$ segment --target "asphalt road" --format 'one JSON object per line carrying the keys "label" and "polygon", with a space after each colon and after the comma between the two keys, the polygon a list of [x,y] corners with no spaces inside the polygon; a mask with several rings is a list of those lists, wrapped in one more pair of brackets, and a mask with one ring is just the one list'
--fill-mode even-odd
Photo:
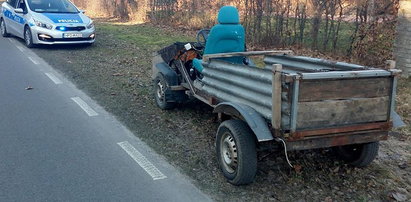
{"label": "asphalt road", "polygon": [[0,37],[0,201],[210,201],[209,197],[204,194],[191,184],[189,180],[137,138],[126,128],[85,94],[79,90],[45,62],[28,49],[24,47],[22,41],[16,38],[6,38]]}

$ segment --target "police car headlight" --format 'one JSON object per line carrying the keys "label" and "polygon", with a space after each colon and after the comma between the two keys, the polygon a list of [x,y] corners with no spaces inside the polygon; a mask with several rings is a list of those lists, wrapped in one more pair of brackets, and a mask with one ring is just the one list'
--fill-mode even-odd
{"label": "police car headlight", "polygon": [[94,24],[92,23],[91,23],[87,25],[87,29],[90,29],[94,28]]}
{"label": "police car headlight", "polygon": [[45,23],[42,22],[37,20],[34,20],[36,26],[44,28],[51,30],[53,27],[52,25]]}

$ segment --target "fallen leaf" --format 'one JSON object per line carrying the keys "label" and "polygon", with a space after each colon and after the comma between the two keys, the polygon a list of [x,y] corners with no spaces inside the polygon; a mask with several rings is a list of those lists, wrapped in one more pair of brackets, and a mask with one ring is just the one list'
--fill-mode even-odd
{"label": "fallen leaf", "polygon": [[295,172],[300,173],[302,168],[302,166],[297,164],[298,165],[294,165],[294,168]]}
{"label": "fallen leaf", "polygon": [[331,197],[329,196],[325,198],[324,201],[327,202],[332,202],[333,201]]}
{"label": "fallen leaf", "polygon": [[333,169],[334,174],[335,173],[339,172],[340,167],[335,167],[337,168]]}
{"label": "fallen leaf", "polygon": [[407,163],[405,162],[398,164],[398,167],[402,169],[404,169],[408,167]]}
{"label": "fallen leaf", "polygon": [[399,193],[395,192],[397,193],[392,193],[392,196],[395,200],[400,202],[405,201],[407,200],[407,196],[403,194]]}

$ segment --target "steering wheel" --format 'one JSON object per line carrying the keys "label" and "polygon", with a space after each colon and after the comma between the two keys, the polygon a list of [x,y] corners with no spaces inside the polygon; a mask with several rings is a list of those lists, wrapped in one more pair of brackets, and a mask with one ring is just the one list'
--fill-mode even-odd
{"label": "steering wheel", "polygon": [[197,34],[196,38],[197,40],[197,44],[203,48],[205,47],[208,36],[210,32],[210,29],[204,29],[200,30]]}

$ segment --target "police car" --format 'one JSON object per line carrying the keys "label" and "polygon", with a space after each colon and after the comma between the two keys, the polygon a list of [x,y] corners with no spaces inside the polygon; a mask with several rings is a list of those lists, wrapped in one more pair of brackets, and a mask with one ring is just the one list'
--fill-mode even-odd
{"label": "police car", "polygon": [[8,0],[1,5],[0,23],[1,33],[4,38],[11,34],[24,39],[27,47],[31,48],[37,44],[90,44],[94,43],[96,35],[95,34],[95,28],[92,20],[85,15],[83,11],[79,10],[75,5],[68,0]]}

